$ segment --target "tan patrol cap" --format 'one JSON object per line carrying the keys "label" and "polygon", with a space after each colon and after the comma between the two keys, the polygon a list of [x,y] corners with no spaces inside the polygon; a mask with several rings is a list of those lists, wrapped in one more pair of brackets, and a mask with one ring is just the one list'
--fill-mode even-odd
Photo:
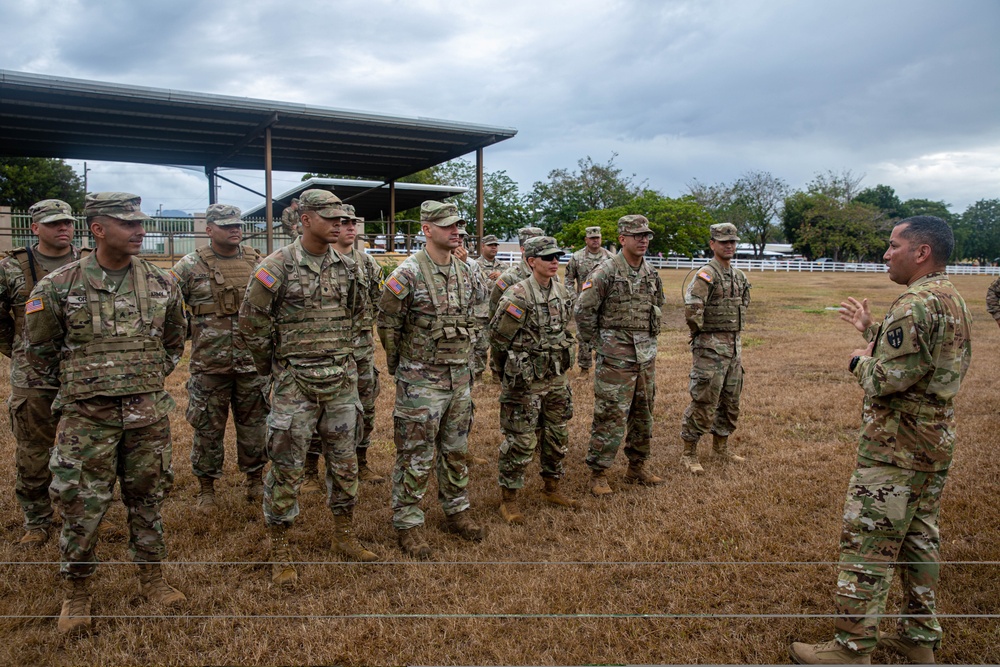
{"label": "tan patrol cap", "polygon": [[465,221],[459,214],[456,204],[429,200],[422,203],[420,209],[420,221],[430,223],[442,227],[448,227],[457,223],[465,223]]}
{"label": "tan patrol cap", "polygon": [[710,226],[711,239],[717,241],[739,241],[738,231],[735,225],[731,223],[720,223]]}
{"label": "tan patrol cap", "polygon": [[586,227],[585,232],[585,238],[602,237],[601,227],[597,226],[592,226],[590,227]]}
{"label": "tan patrol cap", "polygon": [[299,209],[302,211],[315,211],[322,217],[327,219],[340,218],[351,218],[352,216],[343,209],[341,200],[330,191],[319,189],[310,189],[303,192],[299,198]]}
{"label": "tan patrol cap", "polygon": [[152,219],[141,211],[141,199],[138,195],[122,192],[99,192],[97,193],[88,193],[85,198],[84,212],[86,217],[106,216],[127,221]]}
{"label": "tan patrol cap", "polygon": [[37,202],[30,207],[28,211],[31,216],[33,223],[46,224],[64,220],[75,222],[75,218],[72,214],[72,209],[70,205],[62,200],[54,199],[48,199]]}
{"label": "tan patrol cap", "polygon": [[217,203],[209,206],[206,211],[206,222],[221,226],[243,224],[241,209],[235,206]]}

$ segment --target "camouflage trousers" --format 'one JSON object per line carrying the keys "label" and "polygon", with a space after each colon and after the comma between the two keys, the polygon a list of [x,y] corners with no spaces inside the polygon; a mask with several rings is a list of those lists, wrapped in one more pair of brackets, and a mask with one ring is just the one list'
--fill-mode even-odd
{"label": "camouflage trousers", "polygon": [[225,454],[224,437],[231,404],[236,432],[238,470],[244,473],[261,469],[267,463],[264,455],[265,423],[268,412],[267,397],[267,378],[253,373],[225,374],[199,374],[192,374],[187,384],[189,400],[186,418],[194,430],[191,460],[194,476],[218,479],[222,477]]}
{"label": "camouflage trousers", "polygon": [[393,527],[404,530],[423,525],[424,514],[419,505],[427,491],[431,469],[435,464],[439,498],[445,514],[452,515],[468,509],[470,505],[466,489],[468,482],[468,469],[466,463],[468,433],[471,427],[472,409],[471,391],[469,384],[449,391],[411,384],[397,379],[394,417],[394,435],[396,458],[392,475],[392,491]]}
{"label": "camouflage trousers", "polygon": [[362,411],[353,377],[346,376],[344,390],[334,398],[319,400],[304,393],[288,371],[280,371],[274,378],[271,410],[267,418],[267,437],[266,454],[271,464],[264,481],[263,511],[267,525],[291,525],[299,512],[298,493],[304,478],[305,459],[312,436],[318,434],[325,456],[328,505],[334,514],[349,514],[353,510],[358,488],[358,469],[355,448],[359,435]]}
{"label": "camouflage trousers", "polygon": [[708,431],[720,436],[728,436],[735,430],[740,410],[739,406],[744,374],[740,356],[736,355],[729,357],[723,356],[710,349],[697,348],[692,350],[693,358],[689,387],[691,402],[683,414],[681,436],[686,442],[695,442]]}
{"label": "camouflage trousers", "polygon": [[593,346],[591,341],[585,341],[581,338],[578,337],[578,349],[577,360],[580,369],[588,369],[592,367],[594,353]]}
{"label": "camouflage trousers", "polygon": [[489,318],[476,318],[477,330],[473,344],[473,372],[477,376],[483,373],[488,366],[488,354],[490,346],[489,337],[487,334]]}
{"label": "camouflage trousers", "polygon": [[59,543],[62,575],[69,578],[83,578],[92,575],[96,568],[97,529],[110,504],[116,477],[120,483],[122,501],[127,509],[130,538],[129,551],[135,562],[160,562],[166,555],[161,516],[161,507],[173,483],[171,460],[172,449],[169,418],[165,417],[150,425],[133,429],[123,429],[121,422],[98,420],[72,413],[68,408],[61,417],[50,462],[52,476],[51,493],[60,506],[64,521]]}
{"label": "camouflage trousers", "polygon": [[379,377],[379,372],[374,363],[374,347],[364,355],[358,354],[354,356],[357,365],[358,385],[358,393],[363,411],[363,426],[357,449],[367,449],[371,442],[371,434],[374,428],[376,400],[380,393],[381,389]]}
{"label": "camouflage trousers", "polygon": [[649,458],[653,419],[652,415],[655,397],[655,360],[644,363],[631,362],[608,358],[598,353],[594,382],[595,403],[591,437],[586,463],[593,472],[609,469],[613,464],[619,447],[624,439],[626,443],[625,454],[630,462],[642,462]]}
{"label": "camouflage trousers", "polygon": [[53,390],[12,387],[8,405],[12,432],[16,440],[15,459],[16,474],[15,495],[24,515],[24,526],[27,531],[36,528],[47,528],[52,522],[53,508],[49,495],[49,486],[52,478],[49,468],[49,460],[54,443],[59,416],[52,414],[51,406],[57,392]]}
{"label": "camouflage trousers", "polygon": [[877,645],[879,616],[884,613],[893,569],[899,570],[903,593],[902,613],[913,617],[898,619],[898,633],[920,644],[937,647],[943,631],[935,615],[940,543],[938,523],[941,497],[948,471],[924,472],[900,468],[859,457],[858,466],[852,475],[845,504],[837,589],[835,597],[837,609],[836,636],[840,642],[861,653],[870,653]]}
{"label": "camouflage trousers", "polygon": [[573,416],[572,395],[565,373],[557,377],[535,382],[529,387],[523,383],[511,384],[505,376],[500,398],[500,424],[504,437],[499,456],[499,485],[505,488],[518,489],[523,487],[525,471],[532,458],[535,448],[540,445],[541,477],[559,479],[563,476],[563,461],[567,452],[568,434],[568,422]]}

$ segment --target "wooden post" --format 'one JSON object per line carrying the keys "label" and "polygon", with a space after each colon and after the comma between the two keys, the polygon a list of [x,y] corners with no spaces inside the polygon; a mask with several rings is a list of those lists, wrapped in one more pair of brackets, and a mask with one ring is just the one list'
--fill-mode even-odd
{"label": "wooden post", "polygon": [[390,201],[389,218],[388,235],[387,235],[385,252],[394,252],[395,244],[394,245],[395,229],[396,201],[395,198],[395,180],[389,182]]}
{"label": "wooden post", "polygon": [[265,130],[265,210],[266,232],[266,244],[267,256],[273,252],[274,248],[273,214],[272,207],[272,156],[271,129],[269,125]]}
{"label": "wooden post", "polygon": [[483,148],[479,147],[476,152],[476,205],[477,227],[477,242],[478,254],[482,256],[482,240],[484,232],[484,179],[483,156]]}

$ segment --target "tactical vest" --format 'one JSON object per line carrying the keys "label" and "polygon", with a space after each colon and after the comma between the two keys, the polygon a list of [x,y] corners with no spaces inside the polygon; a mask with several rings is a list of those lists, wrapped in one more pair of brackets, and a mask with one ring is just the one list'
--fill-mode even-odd
{"label": "tactical vest", "polygon": [[[738,296],[725,296],[722,292],[722,277],[718,272],[714,272],[719,284],[712,283],[710,295],[704,307],[702,332],[736,332],[741,331],[747,308],[743,305],[742,290]],[[742,285],[742,281],[733,268],[732,282],[734,289],[738,283]]]}
{"label": "tactical vest", "polygon": [[[81,281],[86,290],[87,303],[92,325],[92,340],[67,355],[60,366],[60,401],[66,403],[101,396],[119,396],[149,393],[164,390],[166,354],[161,337],[148,334],[152,327],[152,306],[148,291],[147,276],[139,259],[132,258],[131,276],[144,334],[128,336],[117,336],[103,329],[100,294],[85,277]],[[97,259],[92,254],[80,261],[81,269]]]}
{"label": "tactical vest", "polygon": [[[304,302],[303,307],[292,312],[280,312],[274,323],[278,338],[275,353],[276,358],[332,356],[349,352],[353,344],[351,312],[342,302],[338,305],[324,304],[322,298],[314,299],[310,289],[310,276],[299,265],[291,244],[281,249],[283,257],[286,279],[291,280],[297,276]],[[348,272],[344,261],[335,262],[338,290],[350,284],[351,277]],[[324,287],[333,288],[332,284],[324,286],[322,273],[318,281],[317,289],[321,292]]]}
{"label": "tactical vest", "polygon": [[[530,280],[527,291],[530,301],[527,315],[529,319],[513,339],[507,365],[509,369],[518,371],[526,381],[561,375],[571,368],[573,363],[572,355],[573,341],[568,337],[564,323],[557,331],[551,326],[551,317],[544,317],[550,324],[544,327],[538,312],[539,308],[548,308],[548,303]],[[561,323],[568,322],[572,307],[564,286],[552,280],[551,287],[559,300],[560,318]]]}
{"label": "tactical vest", "polygon": [[404,322],[402,340],[400,346],[400,355],[414,362],[438,365],[468,365],[470,360],[473,325],[466,291],[474,288],[471,284],[472,277],[463,262],[453,259],[451,263],[459,288],[459,315],[445,315],[449,306],[447,298],[444,303],[440,303],[433,278],[434,272],[431,261],[425,251],[421,250],[414,257],[424,278],[435,315],[430,315],[410,310]]}
{"label": "tactical vest", "polygon": [[[19,298],[11,306],[16,331],[23,331],[25,312],[25,304],[33,288],[41,278],[49,274],[40,264],[36,263],[32,249],[26,246],[13,249],[9,254],[17,260],[25,281]],[[70,247],[76,260],[91,253],[91,248],[82,248]]]}
{"label": "tactical vest", "polygon": [[197,316],[212,314],[222,317],[236,315],[240,308],[249,279],[260,260],[260,253],[251,246],[243,245],[239,255],[232,257],[219,257],[208,245],[197,249],[197,255],[207,265],[213,302],[191,306],[190,311]]}
{"label": "tactical vest", "polygon": [[[360,257],[356,260],[358,269],[358,274],[364,281],[363,289],[366,295],[367,302],[363,314],[360,318],[358,324],[361,331],[371,331],[376,319],[378,310],[377,300],[369,297],[372,290],[370,284],[378,279],[370,273],[369,263],[375,261],[362,250],[357,250],[356,253]],[[381,268],[379,267],[379,272],[381,275]]]}
{"label": "tactical vest", "polygon": [[656,336],[659,331],[659,318],[656,305],[657,293],[657,276],[655,271],[650,270],[641,278],[634,290],[629,275],[630,270],[622,254],[614,256],[615,271],[607,276],[612,282],[599,316],[599,328],[604,329],[630,331],[647,331]]}

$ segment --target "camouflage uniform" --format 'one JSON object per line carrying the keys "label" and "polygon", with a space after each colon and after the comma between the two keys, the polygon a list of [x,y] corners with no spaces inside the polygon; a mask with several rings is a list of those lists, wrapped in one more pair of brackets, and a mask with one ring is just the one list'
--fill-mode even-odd
{"label": "camouflage uniform", "polygon": [[394,436],[397,455],[392,477],[393,526],[404,532],[423,525],[424,514],[419,505],[427,490],[431,468],[436,464],[439,497],[446,516],[456,515],[470,508],[468,496],[467,441],[472,415],[470,359],[474,321],[473,308],[477,286],[468,264],[453,256],[448,267],[435,264],[426,251],[422,250],[407,258],[386,280],[380,302],[377,329],[386,354],[388,371],[396,377],[396,398],[394,414]]}
{"label": "camouflage uniform", "polygon": [[[237,333],[237,317],[247,284],[261,256],[252,246],[241,246],[236,257],[218,256],[209,244],[179,259],[173,268],[181,292],[190,312],[192,345],[188,388],[189,404],[186,416],[194,431],[191,461],[195,477],[219,479],[222,475],[225,452],[223,440],[231,404],[233,410],[237,439],[237,461],[240,472],[249,473],[261,470],[267,461],[264,455],[265,422],[268,413],[267,396],[267,378],[257,373],[252,356]],[[239,209],[218,204],[209,207],[207,221],[222,224],[240,224]]]}
{"label": "camouflage uniform", "polygon": [[999,278],[991,284],[987,291],[986,298],[986,304],[988,313],[996,320],[1000,323],[1000,278]]}
{"label": "camouflage uniform", "polygon": [[[496,313],[502,295],[509,287],[529,277],[532,273],[523,256],[520,261],[502,273],[500,278],[496,280],[491,289],[489,301],[488,316],[491,320]],[[520,245],[523,253],[524,244],[528,239],[543,236],[543,230],[536,227],[525,227],[518,230]],[[501,377],[503,370],[491,361],[491,369],[496,377]]]}
{"label": "camouflage uniform", "polygon": [[[573,362],[573,334],[566,329],[572,315],[572,300],[563,284],[552,281],[548,289],[542,288],[533,275],[514,285],[504,293],[489,329],[494,358],[503,370],[501,396],[501,426],[504,436],[499,459],[499,484],[506,489],[521,489],[524,482],[524,472],[540,439],[541,477],[559,480],[563,474],[563,460],[567,451],[568,421],[573,417],[572,397],[566,374]],[[543,236],[540,240],[549,240],[556,251],[555,240]]]}
{"label": "camouflage uniform", "polygon": [[[602,246],[597,253],[591,253],[588,248],[584,247],[571,255],[565,271],[565,279],[567,288],[571,294],[578,295],[589,276],[601,263],[614,256],[611,252]],[[581,370],[589,369],[592,365],[593,349],[592,342],[581,337],[578,342],[579,350],[577,356],[577,361]],[[596,229],[596,235],[600,237],[600,227],[595,228],[587,228],[587,236],[591,237]]]}
{"label": "camouflage uniform", "polygon": [[866,341],[876,341],[872,357],[860,357],[852,371],[865,393],[857,467],[851,479],[846,498],[836,601],[838,612],[836,640],[857,653],[870,653],[878,641],[878,614],[883,614],[890,585],[891,563],[897,562],[902,581],[904,614],[917,616],[898,620],[899,634],[920,645],[937,647],[942,630],[935,616],[940,541],[938,523],[941,496],[953,455],[956,423],[953,402],[971,360],[971,318],[965,303],[945,274],[933,273],[915,280],[890,308],[881,325],[872,325],[865,333]]}
{"label": "camouflage uniform", "polygon": [[[601,264],[584,284],[576,305],[576,319],[580,340],[594,340],[597,350],[597,363],[594,381],[595,402],[592,432],[586,463],[595,474],[601,474],[612,465],[622,440],[626,440],[625,454],[631,464],[640,468],[649,456],[655,394],[655,361],[664,299],[662,283],[656,270],[644,259],[638,269],[631,269],[621,251],[611,259]],[[624,216],[619,222],[619,234],[648,233],[648,224],[643,216]]]}
{"label": "camouflage uniform", "polygon": [[[53,511],[48,490],[52,478],[48,466],[59,416],[50,409],[59,386],[51,386],[26,363],[24,328],[25,304],[36,283],[56,268],[79,259],[91,251],[72,246],[63,257],[47,258],[40,255],[37,245],[15,249],[0,261],[0,352],[11,359],[10,368],[11,392],[8,403],[12,431],[16,441],[15,459],[16,469],[15,495],[24,515],[25,532],[41,529],[47,531],[52,521]],[[42,224],[63,220],[75,221],[68,204],[58,200],[45,200],[31,206],[32,222]]]}
{"label": "camouflage uniform", "polygon": [[374,428],[376,400],[380,393],[379,371],[375,365],[374,355],[375,349],[373,328],[382,291],[382,268],[375,259],[363,251],[353,250],[348,257],[354,261],[358,267],[359,293],[364,299],[364,314],[356,322],[356,330],[354,344],[354,357],[358,370],[358,392],[363,411],[363,427],[357,447],[359,457],[363,456],[371,443],[371,434]]}
{"label": "camouflage uniform", "polygon": [[[500,274],[509,269],[510,265],[495,258],[491,261],[487,261],[484,256],[480,255],[474,261],[479,271],[484,294],[488,296],[491,291],[495,278],[491,278],[491,274],[499,272]],[[488,335],[477,336],[474,348],[474,369],[477,376],[481,375],[487,367],[487,361],[490,344]],[[476,316],[477,330],[484,333],[493,313],[489,311],[489,298],[484,298],[482,302],[476,306]],[[498,242],[495,235],[486,235],[482,241],[483,245]]]}
{"label": "camouflage uniform", "polygon": [[[298,228],[300,221],[300,210],[297,210],[290,205],[283,210],[281,218],[281,225],[286,234],[293,240],[300,235]],[[297,198],[292,203],[298,203]]]}
{"label": "camouflage uniform", "polygon": [[364,301],[359,290],[355,263],[330,248],[321,258],[304,251],[300,237],[261,261],[246,291],[239,318],[240,334],[252,356],[258,373],[272,376],[272,403],[268,421],[266,453],[272,464],[265,478],[263,507],[266,524],[290,526],[299,512],[297,497],[303,478],[304,463],[311,436],[318,431],[324,446],[329,507],[334,515],[351,515],[357,495],[357,462],[355,450],[362,409],[357,390],[357,367],[353,355],[354,322],[364,316]]}
{"label": "camouflage uniform", "polygon": [[[64,578],[87,578],[95,571],[97,528],[112,499],[112,488],[118,475],[130,526],[130,552],[136,562],[156,563],[166,556],[160,508],[173,482],[169,414],[176,404],[164,388],[164,381],[183,354],[186,326],[181,295],[169,273],[135,256],[120,284],[98,264],[96,255],[90,255],[49,275],[37,284],[26,306],[27,361],[50,386],[60,386],[52,409],[62,411],[50,467],[53,477],[50,493],[58,499],[64,518],[60,547]],[[87,196],[87,216],[106,215],[125,220],[146,219],[139,209],[139,198],[125,193],[100,193]]]}
{"label": "camouflage uniform", "polygon": [[691,344],[693,359],[689,389],[691,401],[683,415],[681,437],[687,444],[696,443],[702,435],[710,430],[717,436],[727,437],[736,429],[744,373],[741,361],[741,331],[745,325],[745,314],[750,302],[750,284],[743,272],[734,267],[723,267],[718,260],[712,259],[709,263],[699,269],[695,278],[688,287],[685,298],[685,317],[691,332]]}

